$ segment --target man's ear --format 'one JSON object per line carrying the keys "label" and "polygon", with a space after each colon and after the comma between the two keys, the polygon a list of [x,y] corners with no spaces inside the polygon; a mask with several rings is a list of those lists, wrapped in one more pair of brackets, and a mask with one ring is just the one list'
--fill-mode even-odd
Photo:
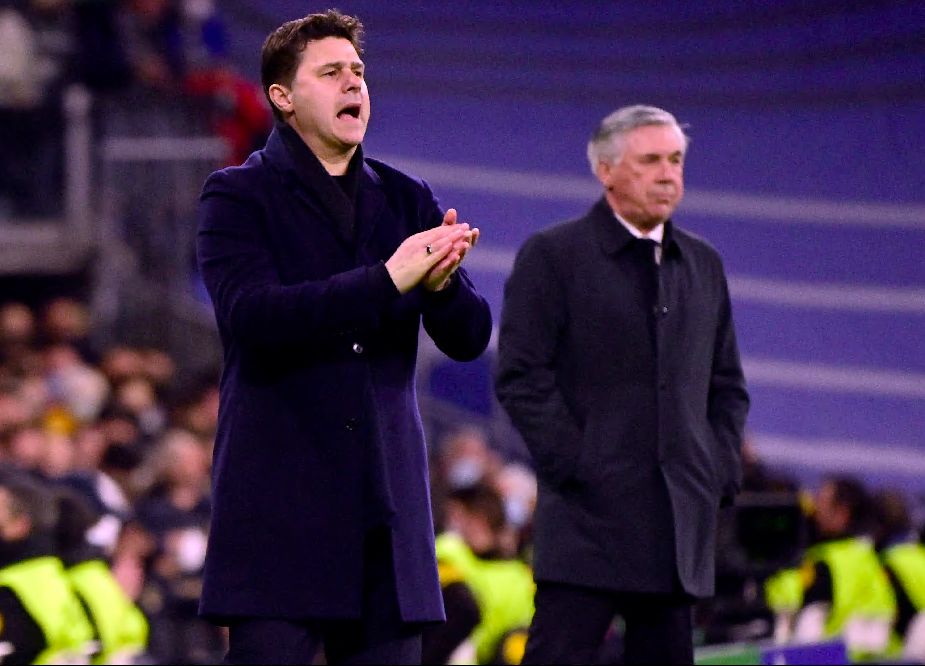
{"label": "man's ear", "polygon": [[285,114],[292,113],[293,109],[290,90],[280,84],[272,84],[268,89],[268,94],[271,101],[281,112]]}

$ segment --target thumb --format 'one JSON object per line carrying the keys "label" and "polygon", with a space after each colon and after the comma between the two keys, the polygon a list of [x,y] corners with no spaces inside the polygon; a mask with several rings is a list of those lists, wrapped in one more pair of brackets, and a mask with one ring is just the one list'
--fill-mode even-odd
{"label": "thumb", "polygon": [[442,223],[445,225],[452,225],[456,223],[457,219],[457,212],[455,208],[451,208],[447,210]]}

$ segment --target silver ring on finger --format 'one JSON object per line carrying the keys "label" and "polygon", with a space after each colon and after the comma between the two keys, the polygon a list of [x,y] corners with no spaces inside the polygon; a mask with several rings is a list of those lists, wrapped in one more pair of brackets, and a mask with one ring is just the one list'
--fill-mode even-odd
{"label": "silver ring on finger", "polygon": [[433,249],[431,244],[427,244],[425,248],[426,253],[427,255],[431,255],[433,253]]}

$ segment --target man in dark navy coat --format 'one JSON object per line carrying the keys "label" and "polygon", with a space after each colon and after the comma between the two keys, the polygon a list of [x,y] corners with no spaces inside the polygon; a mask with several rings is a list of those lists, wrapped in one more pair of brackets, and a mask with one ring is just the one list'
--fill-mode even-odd
{"label": "man in dark navy coat", "polygon": [[213,515],[200,613],[230,627],[229,663],[311,663],[322,644],[329,663],[412,663],[420,660],[420,626],[444,618],[435,559],[425,446],[415,393],[414,374],[420,324],[450,358],[474,360],[487,346],[492,326],[489,308],[459,264],[478,238],[478,230],[457,222],[455,210],[443,214],[426,184],[363,155],[361,145],[371,108],[359,48],[360,21],[332,10],[284,24],[268,37],[262,53],[262,81],[278,122],[265,147],[241,165],[212,174],[203,188],[197,250],[201,271],[214,304],[225,356],[213,474]]}
{"label": "man in dark navy coat", "polygon": [[653,107],[635,106],[618,110],[605,119],[589,143],[589,160],[604,189],[604,195],[584,217],[537,233],[522,247],[506,287],[499,343],[498,396],[529,447],[538,469],[539,491],[535,520],[536,612],[525,655],[526,663],[591,663],[615,614],[624,616],[626,663],[692,663],[691,601],[713,593],[716,514],[722,500],[731,501],[740,483],[740,448],[748,400],[735,337],[725,276],[718,253],[706,242],[674,226],[669,218],[683,195],[683,166],[688,140],[671,113]]}

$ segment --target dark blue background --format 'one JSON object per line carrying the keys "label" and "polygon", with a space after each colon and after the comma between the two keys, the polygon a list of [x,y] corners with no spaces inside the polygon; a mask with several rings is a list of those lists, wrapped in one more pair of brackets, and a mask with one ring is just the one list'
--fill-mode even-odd
{"label": "dark blue background", "polygon": [[[339,9],[358,14],[367,28],[366,55],[373,113],[366,144],[367,154],[390,159],[429,180],[443,202],[483,229],[483,244],[471,258],[471,272],[498,316],[509,259],[526,237],[539,228],[584,212],[597,194],[584,154],[588,135],[603,116],[619,106],[642,102],[665,107],[686,124],[693,140],[686,168],[688,196],[676,215],[677,222],[706,237],[722,251],[733,285],[735,313],[754,400],[749,429],[759,451],[770,461],[790,467],[805,477],[838,466],[838,451],[846,451],[844,467],[872,479],[925,487],[925,169],[925,3],[919,2],[624,2],[378,2],[338,1]],[[268,31],[281,22],[327,6],[272,0],[254,6],[235,0],[221,4],[233,28],[232,52],[240,67],[256,79],[259,48]],[[428,383],[434,392],[484,415],[496,409],[490,396],[489,357],[476,367],[438,366]],[[525,173],[550,178],[556,186],[525,193],[515,175]],[[775,298],[759,297],[736,288],[736,279],[759,280]],[[710,206],[730,195],[745,197],[721,216]],[[856,302],[868,289],[887,289],[876,306]],[[475,168],[491,185],[453,173],[454,165]],[[811,290],[819,284],[841,287],[830,300]],[[778,302],[776,295],[807,295],[802,305]]]}

